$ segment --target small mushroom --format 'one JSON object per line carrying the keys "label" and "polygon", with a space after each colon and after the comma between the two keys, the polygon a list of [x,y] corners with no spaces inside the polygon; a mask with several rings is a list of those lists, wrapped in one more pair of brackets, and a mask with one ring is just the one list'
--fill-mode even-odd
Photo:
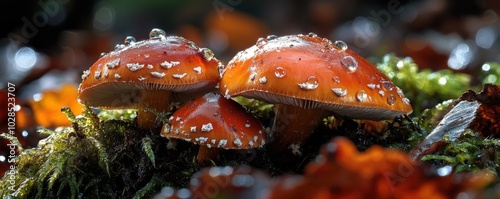
{"label": "small mushroom", "polygon": [[221,149],[249,149],[263,146],[265,143],[266,134],[259,120],[250,113],[246,112],[244,108],[234,101],[223,98],[220,94],[214,93],[207,93],[207,94],[186,104],[176,111],[170,118],[170,125],[165,125],[162,130],[161,135],[168,138],[173,138],[180,139],[200,145],[197,157],[197,162],[202,163],[217,156]]}
{"label": "small mushroom", "polygon": [[274,104],[276,116],[272,130],[273,141],[269,145],[274,152],[285,151],[291,144],[299,144],[308,137],[330,110],[335,116],[356,119],[381,120],[392,119],[398,116],[411,113],[412,109],[408,99],[404,96],[403,92],[372,64],[362,57],[349,49],[347,45],[341,41],[331,42],[312,33],[308,35],[293,35],[280,37],[270,36],[258,40],[256,45],[238,53],[228,64],[222,73],[220,85],[220,91],[227,98],[234,96],[240,96],[262,100]]}
{"label": "small mushroom", "polygon": [[138,125],[143,128],[152,128],[156,117],[155,112],[166,112],[170,110],[170,99],[178,100],[194,98],[214,89],[220,77],[218,70],[220,63],[209,49],[197,47],[194,43],[181,37],[173,36],[166,36],[164,31],[159,29],[153,29],[150,34],[150,39],[136,42],[133,37],[126,37],[124,44],[117,45],[114,51],[105,54],[91,66],[89,70],[84,71],[79,90],[79,100],[87,103],[92,106],[112,109],[121,108],[138,108]]}

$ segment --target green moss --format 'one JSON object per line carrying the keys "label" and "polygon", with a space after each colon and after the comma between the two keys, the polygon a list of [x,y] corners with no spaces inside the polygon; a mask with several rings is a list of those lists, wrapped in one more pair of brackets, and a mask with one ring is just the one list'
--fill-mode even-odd
{"label": "green moss", "polygon": [[[155,166],[156,154],[163,150],[165,141],[157,135],[137,128],[133,121],[121,121],[113,120],[101,121],[88,106],[81,116],[76,116],[67,108],[63,108],[63,111],[73,123],[72,127],[59,127],[54,130],[40,129],[39,133],[48,134],[47,138],[40,140],[38,146],[32,149],[21,150],[16,162],[17,170],[16,178],[13,192],[8,189],[0,189],[0,197],[5,198],[9,196],[15,198],[74,198],[85,196],[90,198],[115,197],[121,196],[126,197],[152,195],[162,186],[176,184],[161,180],[153,177],[156,172],[160,176],[168,176],[163,179],[176,179],[171,177],[175,173],[165,172],[158,172]],[[3,188],[11,184],[6,178],[1,178],[0,184]],[[3,135],[9,139],[16,141],[14,137]],[[174,158],[162,156],[161,160],[170,159]],[[112,117],[122,117],[117,114]]]}
{"label": "green moss", "polygon": [[446,100],[458,98],[464,91],[470,88],[470,83],[471,79],[469,75],[461,73],[455,73],[450,70],[431,71],[430,69],[419,70],[418,67],[411,58],[399,58],[392,54],[388,54],[383,57],[381,62],[377,64],[378,68],[384,73],[398,86],[403,90],[405,94],[411,101],[414,110],[413,115],[420,115],[421,112],[427,108],[430,108],[439,103]]}
{"label": "green moss", "polygon": [[500,140],[478,137],[474,132],[467,130],[454,142],[444,139],[446,145],[443,150],[440,150],[434,154],[424,156],[421,160],[430,162],[437,166],[450,165],[455,168],[455,172],[462,172],[466,171],[471,172],[476,172],[483,169],[488,169],[495,172],[497,175],[500,174]]}
{"label": "green moss", "polygon": [[488,63],[483,64],[480,71],[478,75],[479,79],[482,83],[483,84],[489,83],[498,84],[496,85],[500,84],[500,64],[495,62],[486,62]]}

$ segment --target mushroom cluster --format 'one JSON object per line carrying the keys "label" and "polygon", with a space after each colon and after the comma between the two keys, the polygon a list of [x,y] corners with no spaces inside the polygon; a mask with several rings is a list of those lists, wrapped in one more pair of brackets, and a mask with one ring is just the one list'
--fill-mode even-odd
{"label": "mushroom cluster", "polygon": [[131,36],[126,38],[124,44],[117,45],[114,51],[102,55],[90,68],[83,73],[79,91],[79,100],[92,106],[112,109],[123,108],[138,108],[138,125],[142,128],[151,128],[155,125],[156,114],[170,111],[170,101],[188,100],[214,90],[220,78],[218,70],[220,63],[209,49],[197,47],[194,43],[184,38],[176,36],[167,36],[162,29],[153,29],[149,35],[149,40],[137,41]]}
{"label": "mushroom cluster", "polygon": [[[300,154],[300,144],[307,139],[324,117],[332,114],[340,118],[379,120],[392,119],[398,116],[411,113],[412,109],[408,100],[400,89],[396,86],[372,64],[362,57],[349,49],[343,41],[331,42],[312,33],[305,35],[293,35],[278,37],[273,35],[259,39],[255,45],[239,53],[225,66],[220,63],[209,49],[198,47],[192,42],[178,36],[167,36],[163,30],[153,28],[149,39],[136,42],[133,37],[126,37],[124,44],[119,44],[114,51],[105,54],[83,74],[79,90],[79,99],[91,106],[107,108],[138,108],[138,126],[142,128],[151,128],[155,126],[156,113],[165,113],[171,110],[171,102],[176,101],[184,102],[205,95],[188,103],[174,113],[161,132],[164,137],[182,139],[200,145],[197,160],[201,163],[214,158],[219,149],[241,149],[262,146],[266,141],[266,134],[259,121],[230,98],[234,96],[241,96],[260,100],[274,104],[275,116],[271,131],[270,151],[276,154],[291,148],[294,154]],[[217,88],[222,95],[216,94]]]}
{"label": "mushroom cluster", "polygon": [[341,118],[380,120],[393,119],[398,116],[411,113],[412,109],[408,99],[404,96],[403,92],[372,64],[365,59],[348,48],[344,41],[331,42],[312,33],[307,35],[294,35],[279,37],[273,35],[259,39],[255,45],[237,54],[224,69],[220,84],[220,91],[227,98],[234,96],[240,96],[262,100],[270,103],[275,104],[275,119],[272,128],[272,138],[271,149],[275,152],[280,152],[289,148],[296,149],[312,132],[322,119],[330,113]]}

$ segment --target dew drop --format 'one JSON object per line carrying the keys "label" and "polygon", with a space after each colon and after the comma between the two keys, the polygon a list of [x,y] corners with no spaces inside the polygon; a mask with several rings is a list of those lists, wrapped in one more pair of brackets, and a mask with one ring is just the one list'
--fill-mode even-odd
{"label": "dew drop", "polygon": [[340,82],[340,77],[336,76],[332,78],[336,83],[340,83],[341,81]]}
{"label": "dew drop", "polygon": [[267,78],[265,76],[260,78],[259,77],[259,82],[263,84],[267,82]]}
{"label": "dew drop", "polygon": [[342,51],[344,51],[348,49],[348,46],[347,45],[344,41],[338,40],[334,42],[334,45]]}
{"label": "dew drop", "polygon": [[389,105],[393,105],[395,103],[396,99],[394,95],[393,94],[389,94],[387,100],[387,102]]}
{"label": "dew drop", "polygon": [[403,92],[400,88],[396,86],[397,92],[398,95],[403,98],[404,97],[405,97]]}
{"label": "dew drop", "polygon": [[374,84],[367,84],[367,87],[371,89],[373,89],[377,86]]}
{"label": "dew drop", "polygon": [[307,90],[313,90],[317,88],[319,84],[318,85],[318,81],[316,77],[314,76],[310,76],[305,82],[301,83],[298,84],[300,88]]}
{"label": "dew drop", "polygon": [[126,46],[123,44],[117,44],[114,49],[116,50],[114,51],[118,51],[124,48]]}
{"label": "dew drop", "polygon": [[149,38],[152,39],[161,39],[165,37],[166,36],[166,32],[163,30],[158,28],[154,28],[154,30],[153,28],[149,34]]}
{"label": "dew drop", "polygon": [[256,43],[257,46],[265,45],[267,43],[266,39],[261,37],[260,39],[259,37]]}
{"label": "dew drop", "polygon": [[362,102],[366,101],[368,97],[367,93],[363,90],[359,90],[356,95],[357,100],[361,102]]}
{"label": "dew drop", "polygon": [[107,55],[107,53],[103,52],[102,52],[99,57],[100,58],[101,58]]}
{"label": "dew drop", "polygon": [[274,35],[268,35],[266,38],[266,40],[269,40],[267,41],[272,40],[278,38],[278,36]]}
{"label": "dew drop", "polygon": [[136,42],[136,39],[132,36],[127,36],[124,40],[124,44],[126,45],[130,45]]}
{"label": "dew drop", "polygon": [[393,90],[395,86],[394,85],[392,82],[388,81],[382,81],[382,83],[381,81],[382,85],[386,90],[391,91]]}
{"label": "dew drop", "polygon": [[203,58],[207,61],[211,61],[213,59],[214,55],[214,53],[208,48],[200,48],[199,50],[199,54],[201,54]]}
{"label": "dew drop", "polygon": [[312,32],[311,32],[307,34],[309,35],[307,36],[312,37],[317,37],[317,34]]}
{"label": "dew drop", "polygon": [[344,66],[345,67],[350,71],[348,72],[355,72],[358,67],[358,65],[357,61],[354,57],[350,56],[346,56],[342,58],[341,62]]}
{"label": "dew drop", "polygon": [[410,100],[408,98],[404,98],[402,99],[403,101],[406,105],[410,105]]}
{"label": "dew drop", "polygon": [[249,77],[250,81],[254,81],[256,77],[257,73],[253,72],[252,72]]}
{"label": "dew drop", "polygon": [[341,97],[346,96],[348,92],[347,89],[337,88],[332,88],[332,90],[337,96]]}
{"label": "dew drop", "polygon": [[282,77],[286,76],[286,71],[281,67],[277,67],[275,71],[275,76],[279,78],[284,78]]}

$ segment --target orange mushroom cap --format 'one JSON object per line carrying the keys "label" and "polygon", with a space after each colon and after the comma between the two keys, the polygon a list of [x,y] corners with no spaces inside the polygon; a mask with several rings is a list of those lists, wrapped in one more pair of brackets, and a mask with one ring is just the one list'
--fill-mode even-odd
{"label": "orange mushroom cap", "polygon": [[238,103],[226,99],[215,93],[209,93],[199,98],[186,104],[175,112],[170,119],[170,128],[166,124],[162,130],[162,136],[170,138],[176,138],[181,139],[211,148],[236,149],[246,149],[259,147],[264,145],[266,137],[265,131],[257,118],[250,113],[246,112]]}
{"label": "orange mushroom cap", "polygon": [[220,77],[218,70],[220,63],[209,49],[197,47],[194,43],[182,37],[174,36],[165,36],[165,31],[158,29],[153,29],[148,40],[136,42],[133,37],[127,37],[124,44],[117,45],[115,50],[104,55],[91,66],[89,70],[84,71],[79,90],[79,99],[86,102],[92,106],[108,108],[136,108],[138,98],[133,98],[139,95],[139,90],[167,90],[175,92],[182,92],[195,93],[205,89],[213,89],[217,83]]}
{"label": "orange mushroom cap", "polygon": [[312,33],[308,35],[293,35],[280,37],[270,36],[266,39],[262,38],[258,40],[257,44],[237,54],[228,64],[224,70],[220,85],[220,92],[224,94],[226,98],[236,95],[263,100],[272,103],[292,105],[303,108],[318,108],[330,110],[339,115],[355,119],[370,119],[375,120],[392,119],[397,116],[412,113],[412,108],[408,100],[400,89],[391,82],[389,78],[379,71],[375,66],[353,51],[349,49],[345,43],[341,41],[331,42]]}

